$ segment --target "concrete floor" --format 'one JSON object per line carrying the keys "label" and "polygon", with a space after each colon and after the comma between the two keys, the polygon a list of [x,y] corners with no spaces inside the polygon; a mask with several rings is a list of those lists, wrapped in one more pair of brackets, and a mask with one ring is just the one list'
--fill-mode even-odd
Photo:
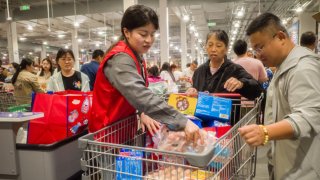
{"label": "concrete floor", "polygon": [[256,173],[255,179],[254,177],[253,180],[268,180],[269,178],[267,164],[268,160],[267,159],[267,155],[266,157],[267,152],[270,147],[270,142],[269,145],[259,147],[258,149],[257,156]]}

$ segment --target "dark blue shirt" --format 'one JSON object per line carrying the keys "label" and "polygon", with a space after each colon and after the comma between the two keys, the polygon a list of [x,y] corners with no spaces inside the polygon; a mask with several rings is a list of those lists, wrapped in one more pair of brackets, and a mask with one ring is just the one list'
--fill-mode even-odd
{"label": "dark blue shirt", "polygon": [[93,60],[89,63],[85,64],[83,64],[80,70],[80,71],[84,73],[89,77],[90,83],[90,90],[92,91],[93,89],[96,77],[96,73],[97,73],[99,67],[99,63],[98,62]]}

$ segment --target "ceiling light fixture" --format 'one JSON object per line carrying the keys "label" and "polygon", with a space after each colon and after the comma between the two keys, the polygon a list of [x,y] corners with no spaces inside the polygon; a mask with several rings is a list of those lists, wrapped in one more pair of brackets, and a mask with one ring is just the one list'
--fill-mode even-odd
{"label": "ceiling light fixture", "polygon": [[48,44],[45,40],[43,43],[43,45],[47,45]]}
{"label": "ceiling light fixture", "polygon": [[114,41],[117,41],[118,40],[118,36],[116,35],[115,35],[112,37]]}
{"label": "ceiling light fixture", "polygon": [[82,42],[82,39],[81,40],[80,38],[76,40],[80,43]]}
{"label": "ceiling light fixture", "polygon": [[64,34],[60,34],[59,33],[58,38],[62,38],[66,36]]}
{"label": "ceiling light fixture", "polygon": [[195,26],[194,25],[190,25],[189,30],[192,31],[190,32],[195,31]]}
{"label": "ceiling light fixture", "polygon": [[74,27],[78,28],[80,25],[78,22],[74,22]]}
{"label": "ceiling light fixture", "polygon": [[188,22],[190,20],[190,16],[188,15],[184,15],[183,17],[183,21],[186,22]]}
{"label": "ceiling light fixture", "polygon": [[299,13],[303,11],[303,10],[301,6],[299,7],[295,10],[298,14]]}
{"label": "ceiling light fixture", "polygon": [[29,25],[28,25],[27,29],[31,31],[33,30],[33,26]]}
{"label": "ceiling light fixture", "polygon": [[237,14],[236,14],[238,18],[240,18],[244,16],[245,12],[245,8],[242,6],[243,7],[238,7],[237,10]]}
{"label": "ceiling light fixture", "polygon": [[24,37],[20,37],[19,39],[20,41],[24,41],[28,38]]}

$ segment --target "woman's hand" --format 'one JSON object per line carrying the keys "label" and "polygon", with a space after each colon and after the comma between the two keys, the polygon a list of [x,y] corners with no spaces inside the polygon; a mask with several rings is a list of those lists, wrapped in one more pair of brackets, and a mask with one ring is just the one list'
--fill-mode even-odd
{"label": "woman's hand", "polygon": [[198,139],[200,139],[200,143],[203,144],[204,144],[204,138],[202,133],[200,133],[200,130],[198,126],[194,124],[191,120],[188,120],[185,128],[184,131],[185,132],[187,141],[193,141],[195,145],[197,143]]}
{"label": "woman's hand", "polygon": [[225,82],[224,87],[227,91],[232,92],[236,91],[237,89],[241,89],[243,87],[243,83],[237,79],[233,77],[230,78]]}
{"label": "woman's hand", "polygon": [[142,112],[140,117],[141,121],[141,125],[143,132],[146,130],[146,126],[148,130],[152,136],[157,132],[160,127],[160,123],[153,119],[143,113]]}
{"label": "woman's hand", "polygon": [[197,89],[193,88],[189,88],[188,90],[187,88],[186,95],[189,96],[196,96],[197,94]]}
{"label": "woman's hand", "polygon": [[244,126],[238,129],[238,133],[239,132],[241,137],[245,140],[245,142],[251,146],[258,146],[263,144],[264,142],[264,133],[263,129],[256,124],[252,124],[250,125]]}

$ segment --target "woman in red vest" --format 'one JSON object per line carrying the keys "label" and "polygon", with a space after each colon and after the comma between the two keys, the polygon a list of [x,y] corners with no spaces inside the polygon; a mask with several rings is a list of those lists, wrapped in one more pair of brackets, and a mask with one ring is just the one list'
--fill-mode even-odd
{"label": "woman in red vest", "polygon": [[148,84],[146,68],[142,55],[148,52],[155,39],[154,35],[159,27],[158,17],[153,9],[142,5],[133,5],[126,10],[121,21],[121,28],[122,36],[119,41],[110,47],[99,67],[97,74],[94,91],[91,122],[89,122],[89,130],[93,132],[111,124],[116,121],[129,116],[135,114],[137,109],[141,114],[141,120],[144,126],[152,133],[156,131],[159,127],[159,122],[166,125],[172,130],[184,130],[187,137],[191,140],[203,139],[200,135],[199,128],[183,115],[171,107],[163,100],[154,94],[147,88]]}

